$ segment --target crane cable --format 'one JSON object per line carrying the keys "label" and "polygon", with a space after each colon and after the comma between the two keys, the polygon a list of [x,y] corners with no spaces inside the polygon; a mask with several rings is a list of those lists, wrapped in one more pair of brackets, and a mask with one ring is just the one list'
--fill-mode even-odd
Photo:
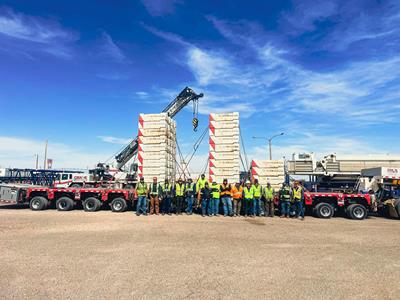
{"label": "crane cable", "polygon": [[[189,165],[192,160],[194,156],[194,155],[201,144],[207,132],[208,128],[208,126],[206,126],[205,129],[201,135],[198,139],[193,146],[193,151],[188,161],[187,157],[188,158],[190,154],[187,155],[184,161],[186,164],[185,170],[188,169]],[[187,170],[189,174],[190,176],[189,170]],[[186,162],[187,160],[187,164]]]}
{"label": "crane cable", "polygon": [[[245,146],[244,142],[243,137],[240,126],[239,127],[239,133],[242,146],[245,158],[246,166],[244,169],[247,173],[248,171],[250,166],[249,165],[248,159]],[[242,156],[241,159],[242,161]],[[243,165],[243,160],[242,163]]]}

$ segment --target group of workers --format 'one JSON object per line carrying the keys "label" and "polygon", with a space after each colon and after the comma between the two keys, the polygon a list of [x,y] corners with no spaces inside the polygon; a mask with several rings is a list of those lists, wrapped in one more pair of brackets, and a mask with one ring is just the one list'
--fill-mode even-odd
{"label": "group of workers", "polygon": [[222,203],[223,213],[224,216],[238,217],[242,215],[252,217],[258,216],[273,217],[275,213],[275,206],[274,199],[277,195],[280,201],[281,217],[289,217],[293,206],[295,210],[295,217],[304,220],[304,190],[299,182],[295,182],[293,188],[286,184],[283,184],[281,189],[277,194],[269,182],[265,187],[261,186],[256,178],[253,183],[249,182],[230,184],[226,178],[221,185],[215,182],[209,183],[203,173],[195,184],[190,177],[185,183],[181,178],[173,185],[166,179],[163,184],[159,183],[156,177],[153,178],[153,182],[148,185],[142,176],[136,187],[137,199],[138,197],[136,213],[138,215],[156,214],[171,215],[173,204],[177,215],[181,215],[185,207],[185,213],[191,216],[196,208],[202,216],[220,216],[220,203]]}

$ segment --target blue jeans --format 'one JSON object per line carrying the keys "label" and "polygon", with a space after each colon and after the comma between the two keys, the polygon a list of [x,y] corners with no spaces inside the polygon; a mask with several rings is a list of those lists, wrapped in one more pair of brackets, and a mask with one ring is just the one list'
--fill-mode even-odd
{"label": "blue jeans", "polygon": [[[212,209],[210,209],[211,207],[212,201],[209,200],[211,199],[203,198],[202,199],[201,203],[202,215],[211,215],[212,213]],[[208,212],[207,210],[208,207]]]}
{"label": "blue jeans", "polygon": [[138,199],[136,212],[137,216],[138,214],[139,216],[142,211],[142,214],[147,215],[147,197],[145,196],[138,196]]}
{"label": "blue jeans", "polygon": [[186,213],[191,214],[193,213],[193,204],[194,196],[187,196],[186,199],[187,204]]}
{"label": "blue jeans", "polygon": [[253,199],[245,198],[243,203],[244,205],[244,214],[245,216],[249,215],[253,215],[254,213],[254,201]]}
{"label": "blue jeans", "polygon": [[228,196],[224,196],[223,198],[222,196],[223,208],[224,212],[224,216],[231,215],[232,215],[232,198]]}
{"label": "blue jeans", "polygon": [[262,211],[261,209],[262,205],[261,207],[261,198],[254,198],[253,209],[253,214],[255,214],[259,216],[259,214],[260,216]]}
{"label": "blue jeans", "polygon": [[290,201],[281,201],[281,216],[289,216],[290,212]]}
{"label": "blue jeans", "polygon": [[170,214],[171,212],[171,197],[167,196],[169,197],[164,197],[164,199],[162,201],[161,208],[161,212],[164,214]]}
{"label": "blue jeans", "polygon": [[220,199],[218,198],[212,198],[211,200],[212,202],[212,206],[211,204],[212,210],[212,214],[214,215],[218,215],[219,213],[219,207]]}
{"label": "blue jeans", "polygon": [[304,218],[304,213],[303,202],[301,201],[295,201],[296,213],[296,217],[300,216],[300,217]]}

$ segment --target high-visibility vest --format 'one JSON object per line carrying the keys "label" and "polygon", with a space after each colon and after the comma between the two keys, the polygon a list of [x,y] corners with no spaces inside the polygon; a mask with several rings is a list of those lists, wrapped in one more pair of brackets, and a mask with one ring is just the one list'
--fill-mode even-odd
{"label": "high-visibility vest", "polygon": [[167,185],[164,184],[162,188],[162,189],[164,193],[168,193],[171,192],[172,187],[171,184],[167,184]]}
{"label": "high-visibility vest", "polygon": [[271,186],[270,188],[266,187],[264,190],[264,194],[265,198],[269,200],[272,199],[273,199],[274,194],[274,190]]}
{"label": "high-visibility vest", "polygon": [[184,194],[185,189],[185,185],[183,183],[181,184],[177,183],[175,187],[175,192],[176,196],[183,196]]}
{"label": "high-visibility vest", "polygon": [[199,178],[201,179],[198,179],[196,186],[196,190],[199,191],[203,188],[205,187],[205,183],[208,181],[204,178],[204,179]]}
{"label": "high-visibility vest", "polygon": [[243,187],[241,186],[240,185],[238,189],[235,184],[232,189],[232,194],[234,195],[232,195],[234,199],[241,199],[243,195]]}
{"label": "high-visibility vest", "polygon": [[249,190],[247,187],[246,185],[243,190],[244,192],[244,198],[247,199],[253,199],[254,197],[253,192],[253,188],[252,190],[251,186]]}
{"label": "high-visibility vest", "polygon": [[194,190],[194,183],[187,183],[185,186],[185,191],[189,192],[193,192]]}
{"label": "high-visibility vest", "polygon": [[147,184],[143,182],[144,183],[139,182],[136,189],[138,196],[142,196],[147,194]]}
{"label": "high-visibility vest", "polygon": [[230,184],[226,185],[222,184],[220,187],[221,194],[220,192],[221,197],[228,196],[232,197],[232,188]]}
{"label": "high-visibility vest", "polygon": [[151,183],[150,186],[150,195],[158,196],[159,194],[159,190],[160,186],[157,182],[157,184]]}
{"label": "high-visibility vest", "polygon": [[212,198],[217,199],[221,198],[220,197],[220,185],[218,184],[212,184],[211,186],[212,194]]}
{"label": "high-visibility vest", "polygon": [[255,186],[257,185],[253,185],[252,187],[253,189],[253,193],[255,198],[260,198],[261,196],[261,186],[259,185]]}
{"label": "high-visibility vest", "polygon": [[302,188],[300,187],[296,187],[298,188],[294,188],[293,191],[293,196],[294,200],[300,201],[302,197]]}
{"label": "high-visibility vest", "polygon": [[281,195],[284,201],[289,201],[290,199],[290,188],[288,187],[286,187],[281,190]]}

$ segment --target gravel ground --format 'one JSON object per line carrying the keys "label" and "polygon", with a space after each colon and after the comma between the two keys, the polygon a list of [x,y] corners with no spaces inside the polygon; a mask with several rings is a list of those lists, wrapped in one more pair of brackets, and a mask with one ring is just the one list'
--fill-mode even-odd
{"label": "gravel ground", "polygon": [[323,299],[400,299],[400,221],[374,217],[363,221],[355,221],[342,218],[323,220],[310,217],[304,221],[274,218],[203,218],[199,216],[161,216],[137,217],[131,212],[116,214],[109,211],[86,213],[82,211],[60,212],[50,210],[39,212],[3,206],[0,210],[0,295],[2,299],[14,299],[31,298],[35,299],[62,298],[74,299],[192,298],[228,298]]}

